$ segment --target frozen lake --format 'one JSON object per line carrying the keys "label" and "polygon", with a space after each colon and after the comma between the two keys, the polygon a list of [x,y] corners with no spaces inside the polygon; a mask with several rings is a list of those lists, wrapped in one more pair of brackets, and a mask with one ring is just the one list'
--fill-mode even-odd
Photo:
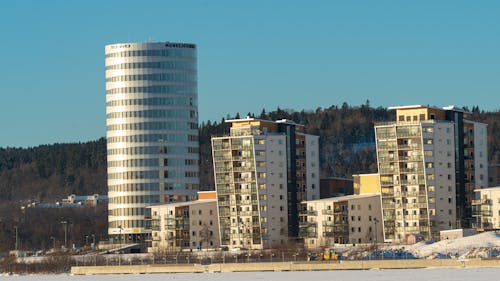
{"label": "frozen lake", "polygon": [[155,274],[141,275],[96,275],[82,276],[60,275],[42,275],[20,276],[0,276],[0,280],[25,281],[40,281],[44,280],[51,281],[83,281],[87,280],[124,281],[156,281],[175,280],[206,281],[243,281],[264,280],[281,281],[327,280],[358,281],[366,280],[373,281],[437,280],[442,281],[499,280],[500,272],[500,268],[470,268],[462,269],[432,268],[430,269],[379,270],[354,270],[320,271],[280,272],[260,272],[204,273]]}

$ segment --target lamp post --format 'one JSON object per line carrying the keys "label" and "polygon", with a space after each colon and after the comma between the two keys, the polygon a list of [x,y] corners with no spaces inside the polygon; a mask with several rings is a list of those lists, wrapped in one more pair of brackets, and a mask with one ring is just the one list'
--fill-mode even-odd
{"label": "lamp post", "polygon": [[122,231],[123,229],[121,225],[119,227],[119,248],[123,247],[122,246]]}
{"label": "lamp post", "polygon": [[121,255],[122,239],[122,231],[123,229],[121,225],[119,227],[120,236],[119,234],[119,244],[118,257],[118,261],[120,267],[121,264],[121,257],[120,253]]}
{"label": "lamp post", "polygon": [[374,218],[375,230],[375,242],[376,246],[378,242],[378,236],[377,227],[378,219],[376,218]]}
{"label": "lamp post", "polygon": [[19,246],[18,241],[18,226],[13,227],[15,228],[15,249],[17,252],[18,248],[18,244]]}
{"label": "lamp post", "polygon": [[61,221],[61,224],[65,225],[64,226],[64,245],[66,249],[67,247],[67,223],[69,222],[65,221]]}

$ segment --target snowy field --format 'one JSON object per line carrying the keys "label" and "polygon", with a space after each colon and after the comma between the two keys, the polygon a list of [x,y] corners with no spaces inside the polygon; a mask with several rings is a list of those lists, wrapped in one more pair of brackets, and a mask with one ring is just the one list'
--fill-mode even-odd
{"label": "snowy field", "polygon": [[500,268],[478,268],[456,269],[416,269],[394,270],[366,270],[362,271],[358,270],[332,271],[290,272],[263,272],[249,273],[245,272],[221,273],[173,274],[126,275],[102,275],[82,276],[60,275],[42,275],[20,276],[0,276],[0,280],[17,281],[88,281],[92,280],[117,281],[159,281],[178,280],[201,281],[247,281],[260,280],[281,281],[328,280],[355,281],[364,281],[362,280],[377,281],[435,280],[444,281],[466,281],[479,280],[483,281],[494,280],[499,280],[500,272]]}
{"label": "snowy field", "polygon": [[364,246],[339,249],[346,257],[346,259],[366,259],[369,257],[372,259],[382,256],[386,259],[397,258],[401,259],[410,258],[430,259],[441,258],[456,258],[460,260],[465,259],[477,258],[500,257],[500,232],[486,232],[481,234],[450,240],[445,240],[433,243],[429,240],[412,245],[384,245],[378,247],[378,252],[373,252],[373,249],[363,249]]}

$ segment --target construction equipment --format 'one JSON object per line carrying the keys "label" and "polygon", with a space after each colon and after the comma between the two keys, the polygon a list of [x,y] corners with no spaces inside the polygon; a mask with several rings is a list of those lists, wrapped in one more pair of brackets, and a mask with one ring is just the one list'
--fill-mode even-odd
{"label": "construction equipment", "polygon": [[338,259],[338,255],[337,254],[333,248],[324,248],[324,250],[322,256],[322,260],[336,260]]}

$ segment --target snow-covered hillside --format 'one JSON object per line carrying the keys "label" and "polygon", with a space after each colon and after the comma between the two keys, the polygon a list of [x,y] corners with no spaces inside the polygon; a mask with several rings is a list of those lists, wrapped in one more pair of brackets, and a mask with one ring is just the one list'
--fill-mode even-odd
{"label": "snow-covered hillside", "polygon": [[412,245],[387,245],[376,247],[373,245],[362,245],[351,247],[338,248],[338,252],[342,253],[342,258],[349,259],[408,259],[421,258],[425,259],[446,258],[456,258],[460,259],[477,258],[500,257],[500,233],[489,232],[479,234],[453,240],[445,240],[437,242],[428,241],[422,242]]}
{"label": "snow-covered hillside", "polygon": [[443,240],[435,243],[421,242],[413,245],[405,246],[406,250],[418,258],[431,258],[437,256],[447,256],[461,258],[484,258],[499,255],[500,247],[500,233],[490,232],[486,232],[480,234],[452,240]]}

